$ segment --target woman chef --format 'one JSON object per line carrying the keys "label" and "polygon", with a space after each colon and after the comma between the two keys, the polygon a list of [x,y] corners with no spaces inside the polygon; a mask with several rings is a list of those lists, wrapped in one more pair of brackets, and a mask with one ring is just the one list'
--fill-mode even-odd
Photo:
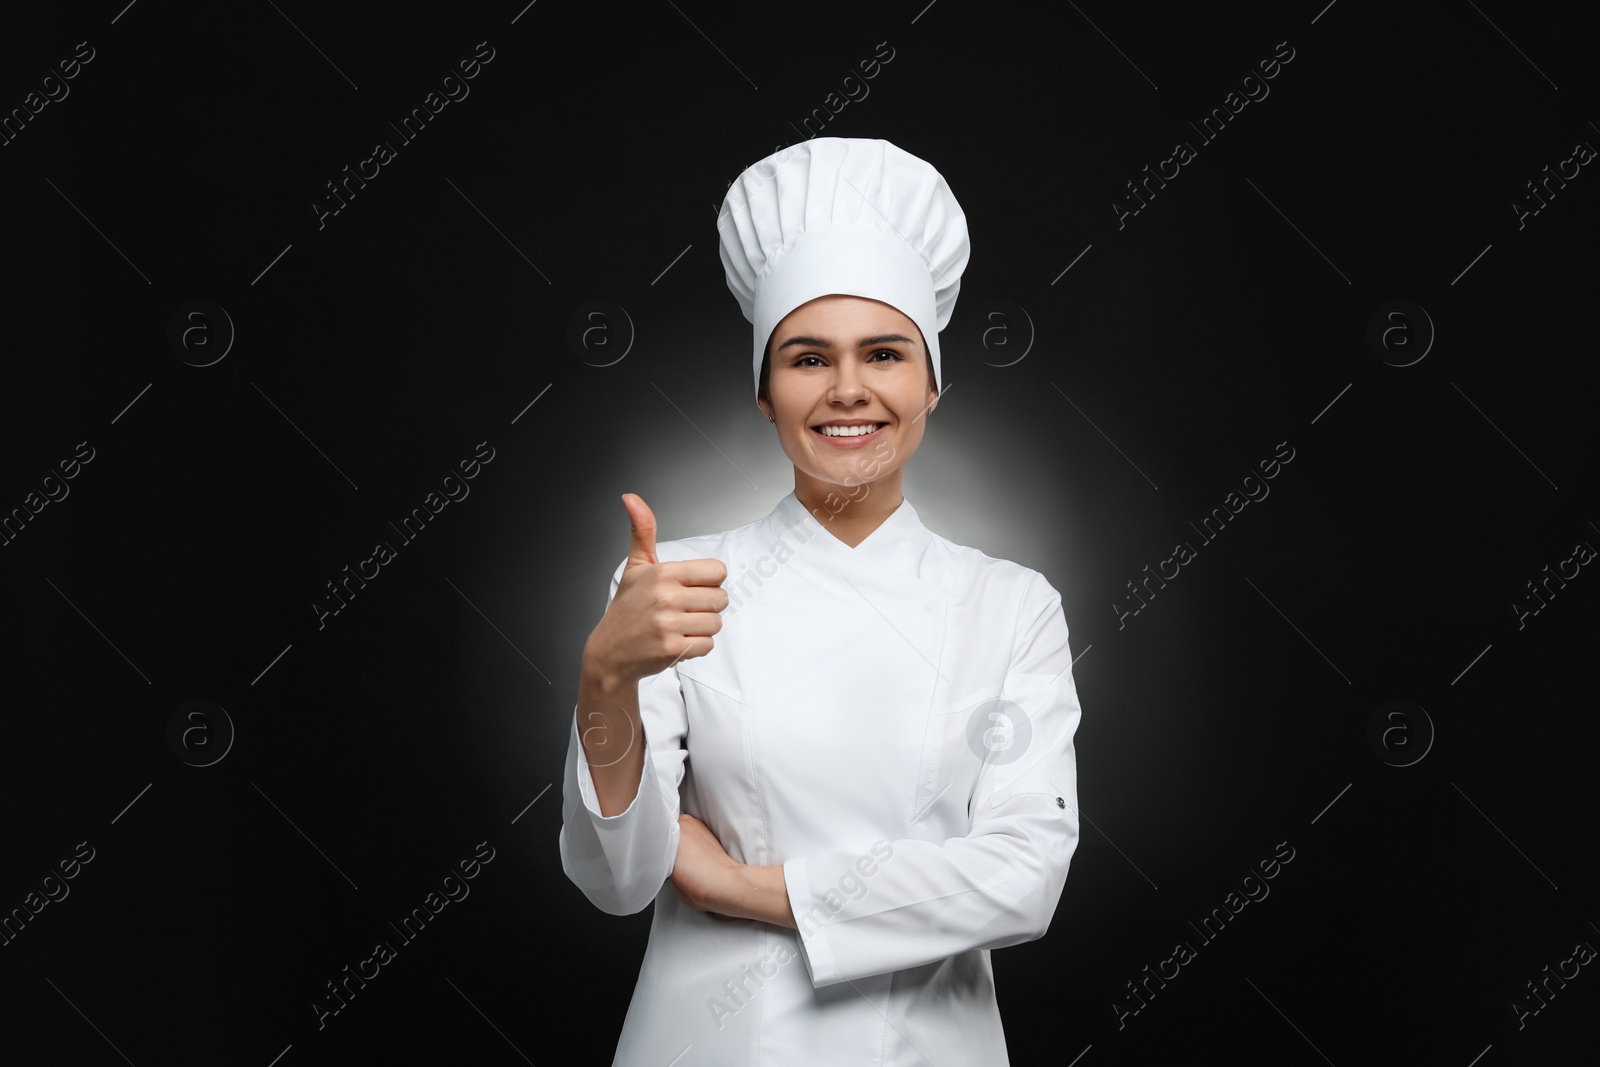
{"label": "woman chef", "polygon": [[613,575],[609,607],[587,640],[565,775],[561,853],[564,872],[603,911],[622,916],[656,905],[647,949],[613,1064],[629,1067],[716,1065],[994,1065],[1008,1063],[989,951],[1042,937],[1057,905],[1079,834],[1073,737],[1080,717],[1061,597],[1040,573],[950,542],[928,530],[901,494],[902,467],[916,449],[939,393],[938,331],[949,322],[969,250],[964,214],[936,169],[883,140],[814,137],[751,166],[730,188],[718,220],[727,281],[755,330],[752,367],[759,404],[794,466],[795,487],[765,518],[728,532],[655,543],[655,518],[639,497],[623,498],[633,524],[632,549]]}

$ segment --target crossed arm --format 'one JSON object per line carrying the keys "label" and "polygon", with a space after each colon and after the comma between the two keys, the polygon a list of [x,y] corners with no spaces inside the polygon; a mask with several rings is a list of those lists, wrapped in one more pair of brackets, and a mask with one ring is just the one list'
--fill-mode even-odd
{"label": "crossed arm", "polygon": [[761,921],[793,929],[796,925],[781,865],[755,866],[733,861],[704,823],[692,815],[680,814],[679,821],[681,831],[679,847],[671,878],[677,898],[685,904],[699,911]]}
{"label": "crossed arm", "polygon": [[[678,900],[701,912],[758,920],[790,928],[796,927],[781,865],[757,866],[734,862],[703,821],[688,814],[679,815],[680,841],[671,877]],[[635,743],[642,730],[632,724],[639,721],[638,686],[600,678],[586,671],[580,682],[578,722],[585,727],[580,734],[601,813],[610,818],[632,805],[643,773],[647,746]],[[624,755],[614,758],[604,755],[612,737],[626,737]],[[602,753],[598,761],[589,761],[595,753]]]}

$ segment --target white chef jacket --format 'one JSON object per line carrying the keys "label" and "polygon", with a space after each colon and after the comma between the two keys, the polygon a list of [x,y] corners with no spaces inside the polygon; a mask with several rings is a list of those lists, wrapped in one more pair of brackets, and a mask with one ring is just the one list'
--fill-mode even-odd
{"label": "white chef jacket", "polygon": [[[716,558],[726,563],[730,601],[710,654],[684,660],[639,682],[639,701],[647,756],[634,803],[616,816],[601,816],[575,715],[565,772],[560,851],[565,874],[603,911],[621,916],[655,905],[648,943],[613,1067],[914,1067],[988,1067],[1008,1063],[989,952],[1045,935],[1080,834],[1073,739],[1080,717],[1061,596],[1038,572],[951,542],[926,529],[908,500],[854,549],[838,539],[790,493],[763,519],[727,532],[658,543],[659,561]],[[678,901],[670,881],[679,842],[679,811],[701,818],[734,861],[781,866],[798,929],[699,912]],[[626,559],[610,582],[614,597]]]}

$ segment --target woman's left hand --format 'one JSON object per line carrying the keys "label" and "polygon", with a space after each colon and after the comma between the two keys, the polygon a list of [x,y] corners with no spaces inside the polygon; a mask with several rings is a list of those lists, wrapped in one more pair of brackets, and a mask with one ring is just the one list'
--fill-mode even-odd
{"label": "woman's left hand", "polygon": [[678,899],[695,910],[715,914],[730,914],[744,882],[743,865],[731,859],[706,825],[692,815],[681,814],[679,818],[680,828],[680,842],[671,878]]}

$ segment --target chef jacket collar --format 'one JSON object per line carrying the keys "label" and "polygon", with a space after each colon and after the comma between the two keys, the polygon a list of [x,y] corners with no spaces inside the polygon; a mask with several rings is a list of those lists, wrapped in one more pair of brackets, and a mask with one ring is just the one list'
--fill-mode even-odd
{"label": "chef jacket collar", "polygon": [[821,546],[818,551],[849,553],[852,559],[878,564],[912,577],[917,576],[917,565],[924,547],[931,536],[908,499],[903,498],[898,508],[858,545],[852,549],[830,531],[829,526],[808,511],[791,490],[775,507],[773,513],[780,536],[787,540],[800,540]]}

